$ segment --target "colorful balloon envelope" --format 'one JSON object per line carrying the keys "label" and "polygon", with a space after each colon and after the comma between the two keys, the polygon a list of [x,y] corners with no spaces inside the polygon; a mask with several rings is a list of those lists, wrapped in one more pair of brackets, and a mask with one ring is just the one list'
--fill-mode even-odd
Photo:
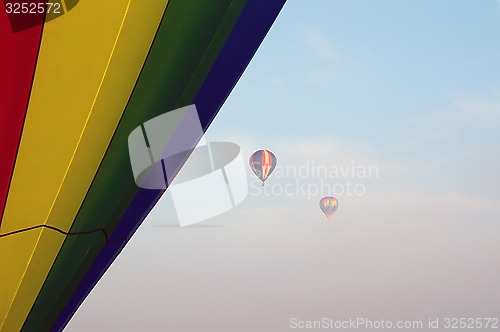
{"label": "colorful balloon envelope", "polygon": [[324,214],[325,214],[330,221],[338,207],[338,201],[336,198],[332,197],[324,197],[320,200],[319,205]]}
{"label": "colorful balloon envelope", "polygon": [[[0,8],[0,331],[61,331],[93,288],[122,250],[165,191],[161,189],[146,189],[136,185],[129,153],[129,134],[152,119],[187,105],[196,105],[202,131],[206,131],[252,58],[286,0],[115,0],[111,1],[89,0],[3,0]],[[195,148],[197,141],[192,130],[186,130],[185,121],[180,121],[163,128],[169,138],[164,146],[177,146],[179,140]],[[178,170],[186,160],[178,159],[171,165]],[[145,153],[145,164],[150,165],[151,156]],[[183,132],[182,139],[173,133]],[[143,147],[157,146],[144,143]]]}
{"label": "colorful balloon envelope", "polygon": [[275,168],[277,164],[277,160],[275,155],[271,152],[267,150],[259,150],[254,152],[250,158],[249,163],[252,170],[258,178],[262,181],[262,186],[264,183],[271,174]]}

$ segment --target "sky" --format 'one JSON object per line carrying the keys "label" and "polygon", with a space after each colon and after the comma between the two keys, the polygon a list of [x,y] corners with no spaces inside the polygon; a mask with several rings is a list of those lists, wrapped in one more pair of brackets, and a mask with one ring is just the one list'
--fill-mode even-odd
{"label": "sky", "polygon": [[[353,319],[424,321],[439,318],[442,325],[447,317],[500,317],[500,204],[500,154],[500,1],[437,0],[433,1],[289,0],[260,48],[207,133],[206,140],[232,142],[240,145],[245,162],[254,151],[267,148],[277,156],[279,166],[262,188],[247,166],[249,194],[237,208],[199,224],[182,228],[173,225],[176,216],[171,197],[167,193],[69,323],[66,331],[293,331],[292,320]],[[322,196],[337,196],[340,206],[330,223],[317,205]],[[329,171],[320,177],[312,173],[321,169]]]}

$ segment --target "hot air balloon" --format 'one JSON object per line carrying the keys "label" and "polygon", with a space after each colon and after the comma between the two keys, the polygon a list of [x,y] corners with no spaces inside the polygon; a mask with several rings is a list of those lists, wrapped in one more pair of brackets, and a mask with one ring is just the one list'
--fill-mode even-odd
{"label": "hot air balloon", "polygon": [[[136,185],[130,162],[127,139],[133,130],[163,113],[189,105],[196,105],[203,132],[207,129],[258,48],[284,4],[284,0],[166,0],[58,1],[65,9],[59,17],[42,14],[8,14],[2,1],[0,13],[0,308],[0,331],[62,331],[79,306],[118,255],[165,190],[140,188]],[[188,131],[183,139],[194,148],[199,138]],[[45,0],[13,1],[19,3],[45,4]],[[164,129],[174,131],[183,129],[180,123]],[[177,160],[179,167],[186,160]]]}
{"label": "hot air balloon", "polygon": [[324,197],[320,200],[319,205],[321,209],[328,219],[330,221],[333,215],[336,211],[338,207],[338,201],[336,198],[332,197]]}
{"label": "hot air balloon", "polygon": [[267,150],[258,150],[252,154],[249,160],[250,167],[255,174],[262,182],[263,187],[264,183],[271,174],[275,168],[277,163],[277,159],[273,153]]}

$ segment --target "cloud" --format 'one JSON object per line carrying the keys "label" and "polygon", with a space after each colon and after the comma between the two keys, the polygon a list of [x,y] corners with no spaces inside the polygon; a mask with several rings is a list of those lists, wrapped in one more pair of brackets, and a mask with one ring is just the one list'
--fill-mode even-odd
{"label": "cloud", "polygon": [[329,87],[332,80],[334,76],[333,70],[329,68],[324,68],[320,70],[312,70],[306,71],[304,77],[303,82],[304,86],[317,88],[320,87]]}
{"label": "cloud", "polygon": [[[325,165],[329,167],[333,166],[341,169],[346,170],[350,167],[374,167],[377,171],[377,176],[369,181],[378,181],[377,177],[384,178],[385,183],[401,180],[403,178],[417,174],[422,172],[422,166],[406,160],[390,156],[384,156],[382,151],[379,148],[368,143],[364,143],[347,141],[333,136],[323,136],[319,137],[315,137],[305,140],[290,140],[283,142],[276,143],[276,148],[280,153],[280,159],[288,164],[297,165],[302,165],[307,162],[318,167]],[[293,145],[293,149],[288,148]]]}
{"label": "cloud", "polygon": [[289,138],[285,140],[261,141],[258,136],[248,136],[237,134],[229,135],[218,137],[214,140],[221,141],[227,141],[236,143],[241,147],[245,157],[249,157],[251,153],[259,149],[266,148],[276,153],[279,165],[285,165],[300,166],[306,163],[318,166],[324,165],[329,166],[342,166],[346,167],[353,164],[366,166],[373,165],[379,167],[381,175],[389,174],[394,178],[411,175],[422,171],[422,165],[415,164],[414,161],[407,161],[393,157],[387,157],[376,147],[367,143],[363,143],[347,141],[334,136],[318,136],[305,139],[297,139]]}
{"label": "cloud", "polygon": [[[449,161],[460,162],[481,152],[484,154],[495,147],[500,148],[499,132],[500,126],[500,89],[489,93],[475,94],[456,94],[449,97],[447,105],[438,109],[421,111],[418,115],[410,117],[406,121],[407,129],[404,138],[399,141],[399,145],[407,150],[420,151],[419,149],[425,148],[429,157],[433,155],[434,161]],[[487,145],[489,150],[480,148]],[[448,153],[442,153],[444,148]]]}
{"label": "cloud", "polygon": [[306,162],[313,163],[317,165],[323,164],[328,165],[350,165],[353,161],[359,164],[373,164],[379,161],[380,157],[374,147],[364,144],[350,142],[331,136],[318,136],[305,139],[295,139],[291,138],[262,141],[258,136],[248,136],[237,134],[216,137],[216,141],[227,141],[236,143],[240,146],[245,156],[249,157],[251,153],[259,149],[266,148],[273,152],[277,155],[279,164],[284,165],[300,165]]}
{"label": "cloud", "polygon": [[327,61],[337,62],[341,61],[341,57],[334,49],[330,40],[322,34],[319,30],[313,29],[307,29],[305,33],[305,40],[307,48],[310,50],[320,58]]}
{"label": "cloud", "polygon": [[284,80],[282,76],[278,74],[274,73],[276,74],[271,74],[268,79],[269,80],[269,84],[273,87],[278,87],[283,86],[284,82]]}
{"label": "cloud", "polygon": [[410,122],[414,125],[419,127],[438,126],[446,131],[465,128],[476,129],[482,129],[496,127],[500,125],[500,92],[498,90],[488,94],[455,94],[449,98],[449,106],[445,109],[440,111],[432,112],[411,119]]}
{"label": "cloud", "polygon": [[[316,89],[320,87],[329,87],[336,72],[334,65],[342,62],[342,57],[334,48],[330,39],[323,34],[320,30],[308,28],[304,32],[303,37],[307,55],[307,52],[312,55],[309,60],[309,64],[308,69],[304,71],[304,76],[302,80],[302,84],[307,87]],[[307,59],[303,60],[307,62]]]}

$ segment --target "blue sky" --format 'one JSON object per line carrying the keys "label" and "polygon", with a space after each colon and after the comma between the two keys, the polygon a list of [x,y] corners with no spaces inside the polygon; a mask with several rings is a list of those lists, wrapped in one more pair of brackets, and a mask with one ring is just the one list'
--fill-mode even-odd
{"label": "blue sky", "polygon": [[499,4],[494,1],[442,1],[432,2],[410,1],[316,1],[313,10],[307,1],[288,2],[280,18],[229,100],[224,109],[237,109],[220,115],[226,126],[220,120],[216,125],[229,131],[244,129],[250,135],[252,129],[267,128],[265,118],[271,126],[265,138],[273,139],[286,134],[292,126],[297,129],[294,134],[310,138],[312,128],[319,134],[331,134],[360,140],[369,137],[387,143],[387,135],[380,135],[380,129],[391,129],[387,134],[400,134],[405,132],[405,120],[417,114],[434,113],[436,109],[448,107],[453,95],[487,93],[499,88],[497,70],[500,64],[498,40],[500,36],[499,22],[500,14]]}
{"label": "blue sky", "polygon": [[451,170],[439,172],[439,177],[449,185],[456,185],[458,177],[476,177],[470,182],[483,182],[480,175],[471,171],[480,164],[490,176],[494,174],[496,162],[493,150],[499,143],[500,101],[500,43],[500,4],[496,1],[438,1],[432,2],[410,1],[316,1],[313,11],[309,2],[293,1],[288,4],[249,68],[240,81],[210,131],[219,135],[251,137],[261,144],[291,140],[291,145],[297,141],[333,137],[340,140],[361,144],[388,160],[395,157],[408,162],[429,162],[447,158]]}
{"label": "blue sky", "polygon": [[[228,331],[289,331],[288,318],[356,317],[360,315],[390,319],[424,319],[440,316],[472,317],[498,315],[500,266],[500,175],[500,10],[500,1],[439,0],[433,1],[290,0],[208,132],[207,139],[231,141],[242,146],[245,160],[256,149],[267,148],[277,155],[279,165],[300,166],[307,162],[330,166],[377,165],[380,175],[370,179],[350,179],[366,186],[365,196],[339,196],[339,209],[329,225],[317,206],[320,195],[305,196],[250,195],[239,207],[206,222],[204,227],[178,228],[164,227],[175,212],[167,198],[155,209],[70,323],[67,331],[86,331],[106,328],[115,330]],[[267,189],[296,181],[270,177]],[[305,183],[317,183],[318,179],[300,179]],[[327,179],[341,184],[345,179]]]}

